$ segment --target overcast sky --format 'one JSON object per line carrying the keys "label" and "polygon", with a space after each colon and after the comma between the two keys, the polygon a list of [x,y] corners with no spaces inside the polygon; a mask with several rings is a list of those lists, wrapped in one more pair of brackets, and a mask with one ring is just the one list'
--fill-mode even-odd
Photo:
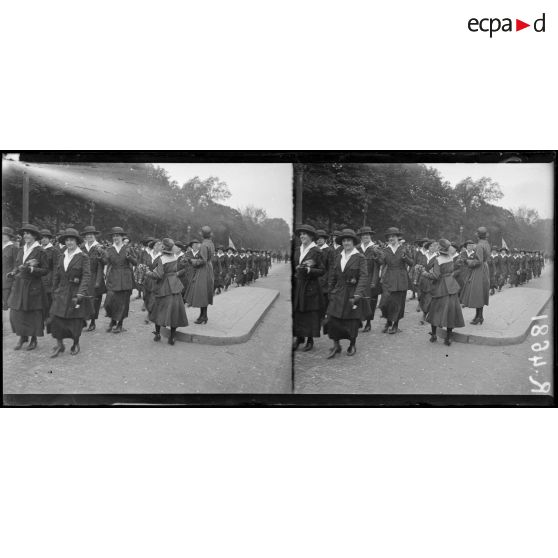
{"label": "overcast sky", "polygon": [[236,209],[250,205],[265,209],[269,218],[283,218],[291,228],[293,213],[292,178],[292,164],[260,163],[256,164],[234,163],[214,163],[210,164],[184,163],[175,164],[156,164],[167,169],[171,177],[181,184],[198,175],[202,180],[213,175],[226,182],[232,195],[227,201],[219,202]]}
{"label": "overcast sky", "polygon": [[514,209],[523,205],[537,210],[541,218],[553,218],[553,165],[549,163],[503,163],[499,164],[465,163],[445,163],[443,164],[427,164],[427,166],[437,168],[444,178],[450,182],[453,188],[460,181],[469,176],[475,179],[489,177],[498,182],[504,195],[496,204],[507,209]]}

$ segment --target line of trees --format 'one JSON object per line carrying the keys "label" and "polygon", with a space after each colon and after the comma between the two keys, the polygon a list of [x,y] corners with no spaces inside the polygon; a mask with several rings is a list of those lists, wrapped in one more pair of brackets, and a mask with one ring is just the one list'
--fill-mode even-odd
{"label": "line of trees", "polygon": [[512,211],[493,204],[504,197],[500,185],[487,176],[477,180],[467,177],[452,188],[448,181],[443,180],[438,170],[423,164],[362,164],[326,163],[322,164],[307,164],[303,166],[303,218],[305,222],[330,231],[347,226],[357,228],[365,223],[381,234],[387,227],[396,226],[402,229],[408,241],[421,237],[446,238],[457,241],[471,237],[479,226],[488,227],[491,243],[500,246],[503,237],[509,246],[527,249],[553,251],[553,219],[540,219],[536,211],[524,206]]}
{"label": "line of trees", "polygon": [[[234,209],[224,204],[231,196],[228,185],[217,177],[202,178],[194,177],[181,185],[172,179],[164,168],[151,164],[109,163],[44,165],[34,172],[34,163],[28,167],[31,188],[29,210],[31,222],[55,232],[69,226],[75,226],[79,229],[88,224],[94,224],[101,232],[108,232],[112,226],[123,226],[134,242],[146,236],[168,236],[176,240],[186,240],[189,226],[191,238],[198,236],[201,226],[208,224],[213,228],[215,243],[227,246],[229,236],[237,247],[286,251],[290,249],[290,231],[287,222],[282,219],[268,218],[264,210],[250,206],[243,209]],[[2,205],[2,222],[16,229],[21,225],[22,205],[22,166],[15,172],[3,172]]]}

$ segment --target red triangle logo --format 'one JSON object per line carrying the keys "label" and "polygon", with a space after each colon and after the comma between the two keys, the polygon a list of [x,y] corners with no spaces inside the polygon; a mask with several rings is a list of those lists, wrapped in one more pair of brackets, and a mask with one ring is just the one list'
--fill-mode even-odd
{"label": "red triangle logo", "polygon": [[516,31],[519,31],[526,28],[530,26],[530,24],[524,22],[518,19],[516,19]]}

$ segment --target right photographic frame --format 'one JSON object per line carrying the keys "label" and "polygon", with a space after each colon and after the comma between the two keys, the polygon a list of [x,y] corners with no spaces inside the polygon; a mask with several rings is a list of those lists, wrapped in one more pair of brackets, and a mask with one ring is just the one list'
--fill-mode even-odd
{"label": "right photographic frame", "polygon": [[358,404],[425,403],[550,405],[554,400],[554,219],[555,151],[524,152],[477,152],[309,152],[294,165],[295,230],[293,248],[293,392],[314,402]]}

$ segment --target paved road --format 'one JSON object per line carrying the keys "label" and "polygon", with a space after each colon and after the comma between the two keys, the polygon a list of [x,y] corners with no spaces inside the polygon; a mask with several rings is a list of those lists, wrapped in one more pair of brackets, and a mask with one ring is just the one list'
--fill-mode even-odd
{"label": "paved road", "polygon": [[[454,343],[448,348],[440,340],[435,345],[429,342],[429,325],[419,325],[420,313],[416,312],[417,301],[406,302],[406,314],[400,325],[402,332],[395,335],[381,334],[385,321],[377,316],[370,333],[361,333],[357,340],[357,354],[351,357],[346,355],[347,340],[342,342],[344,352],[331,360],[325,359],[332,342],[324,336],[316,340],[314,351],[307,353],[296,351],[295,356],[295,393],[308,394],[346,394],[361,393],[384,394],[447,394],[530,395],[532,389],[539,389],[529,379],[530,375],[541,383],[552,380],[552,332],[546,335],[530,336],[521,344],[497,347]],[[553,289],[552,268],[547,268],[541,278],[529,282],[526,287]],[[542,353],[533,352],[532,345],[548,339],[550,348]],[[535,369],[528,359],[538,354],[545,355],[545,359],[537,362],[547,362]],[[552,303],[546,306],[548,318],[540,323],[553,324]],[[490,320],[490,305],[485,310],[485,321]],[[505,296],[504,292],[493,296]]]}
{"label": "paved road", "polygon": [[[141,311],[141,301],[132,299],[129,319],[125,321],[126,332],[121,335],[105,333],[107,318],[100,318],[96,332],[82,334],[81,353],[73,358],[68,351],[54,360],[49,358],[50,349],[55,343],[49,335],[39,339],[39,348],[34,351],[13,351],[17,338],[8,328],[3,338],[4,393],[34,394],[129,393],[291,393],[291,329],[289,325],[291,320],[290,283],[290,264],[274,264],[268,277],[257,280],[255,286],[280,290],[280,294],[248,342],[236,345],[215,346],[178,342],[173,346],[152,341],[153,326],[142,324],[145,313]],[[195,319],[199,311],[195,309],[187,309],[188,319]],[[219,305],[219,295],[213,304]],[[211,320],[211,306],[208,314]]]}

